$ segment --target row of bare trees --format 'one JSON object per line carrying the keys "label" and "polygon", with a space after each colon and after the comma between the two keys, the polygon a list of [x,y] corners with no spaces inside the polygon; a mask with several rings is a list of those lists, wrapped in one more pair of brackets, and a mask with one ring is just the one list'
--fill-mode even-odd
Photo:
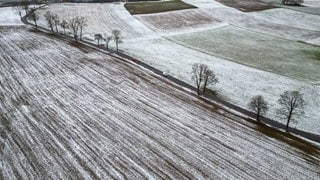
{"label": "row of bare trees", "polygon": [[[304,113],[303,110],[306,104],[303,98],[303,94],[298,91],[285,91],[280,97],[278,100],[280,107],[276,112],[279,117],[287,120],[286,127],[286,132],[288,132],[290,121],[294,120],[294,118],[298,117]],[[193,77],[192,75],[192,80],[195,81],[197,88],[197,94],[200,95],[201,93],[204,94],[207,86],[208,85],[213,83],[214,84],[218,82],[218,79],[215,74],[214,71],[210,70],[208,66],[204,64],[196,63],[192,67]],[[260,122],[260,117],[266,114],[269,108],[268,103],[261,95],[257,95],[251,99],[248,105],[249,109],[255,112],[257,121]]]}
{"label": "row of bare trees", "polygon": [[63,33],[66,34],[66,29],[69,29],[73,35],[74,39],[77,41],[78,39],[82,40],[82,35],[83,29],[86,25],[87,27],[87,18],[85,17],[78,16],[74,17],[69,20],[64,20],[66,19],[61,20],[57,14],[50,12],[52,11],[48,11],[44,14],[45,20],[52,33],[59,33],[58,27],[60,27],[63,29]]}
{"label": "row of bare trees", "polygon": [[[52,33],[59,33],[59,28],[60,26],[63,30],[63,34],[65,35],[66,33],[66,29],[69,29],[73,35],[75,40],[77,41],[78,39],[82,40],[82,36],[83,28],[88,25],[87,24],[87,18],[85,17],[81,17],[77,16],[69,20],[65,20],[65,19],[61,20],[57,14],[50,12],[52,11],[47,11],[44,15],[45,20]],[[100,45],[100,41],[104,41],[106,45],[107,50],[108,49],[109,43],[111,40],[115,41],[117,53],[119,49],[119,44],[121,41],[121,31],[119,30],[112,30],[112,35],[107,35],[103,36],[102,34],[95,34],[94,37],[98,42],[98,46]],[[34,21],[35,26],[37,29],[37,21],[39,18],[38,14],[33,10],[29,12],[29,14],[28,19]]]}
{"label": "row of bare trees", "polygon": [[105,42],[106,49],[109,49],[109,43],[112,39],[115,42],[116,46],[116,50],[118,53],[119,47],[118,49],[119,45],[120,41],[121,43],[121,32],[122,31],[114,29],[116,30],[112,30],[112,35],[107,35],[107,34],[103,36],[102,34],[96,34],[95,33],[94,38],[97,42],[98,44],[98,46],[100,46],[100,42],[103,41]]}
{"label": "row of bare trees", "polygon": [[206,89],[207,85],[214,83],[214,84],[218,82],[218,79],[215,74],[214,71],[210,70],[208,66],[204,64],[196,63],[192,66],[193,77],[192,75],[192,80],[196,82],[197,90],[197,94],[200,95],[201,93],[204,94]]}
{"label": "row of bare trees", "polygon": [[[306,104],[303,98],[303,94],[298,91],[286,91],[282,94],[281,94],[279,99],[278,100],[280,107],[276,112],[279,117],[283,119],[286,119],[287,123],[286,124],[286,132],[288,132],[289,125],[291,120],[294,120],[295,117],[298,117],[304,113],[304,111],[303,110]],[[260,116],[266,114],[269,108],[268,109],[268,104],[261,95],[256,95],[258,96],[252,97],[250,103],[249,101],[248,107],[256,113],[256,118],[260,123]]]}

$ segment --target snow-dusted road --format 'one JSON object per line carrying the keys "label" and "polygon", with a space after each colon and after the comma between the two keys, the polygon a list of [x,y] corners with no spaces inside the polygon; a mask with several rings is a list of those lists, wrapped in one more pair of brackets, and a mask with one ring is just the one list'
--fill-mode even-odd
{"label": "snow-dusted road", "polygon": [[[0,74],[1,150],[0,177],[4,179],[24,178],[37,179],[79,178],[160,179],[208,179],[319,179],[320,155],[319,148],[289,139],[267,128],[258,127],[228,113],[211,104],[205,103],[192,94],[176,87],[169,82],[154,75],[141,68],[75,43],[53,39],[44,35],[17,27],[0,27]],[[278,139],[285,139],[289,144]]]}

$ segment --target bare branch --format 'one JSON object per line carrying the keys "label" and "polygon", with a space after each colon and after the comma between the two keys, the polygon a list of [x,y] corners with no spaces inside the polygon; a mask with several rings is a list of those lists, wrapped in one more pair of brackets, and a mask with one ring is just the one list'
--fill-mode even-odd
{"label": "bare branch", "polygon": [[68,26],[70,30],[73,34],[74,36],[74,38],[77,42],[78,38],[78,33],[80,26],[79,21],[79,17],[75,17],[71,19],[70,19],[68,23],[70,25]]}
{"label": "bare branch", "polygon": [[114,30],[112,31],[113,37],[113,39],[116,44],[116,49],[118,53],[118,45],[121,41],[121,39],[120,34],[121,34],[120,30]]}
{"label": "bare branch", "polygon": [[291,119],[293,119],[294,116],[299,116],[303,114],[303,109],[306,103],[305,102],[303,98],[303,94],[302,94],[298,91],[285,91],[284,93],[280,95],[280,100],[279,98],[278,102],[281,106],[281,108],[277,110],[277,114],[282,118],[288,119],[287,120],[286,131],[288,131],[289,124]]}
{"label": "bare branch", "polygon": [[257,115],[256,118],[258,122],[260,117],[260,116],[265,114],[268,110],[268,104],[261,95],[256,95],[258,96],[253,97],[248,105],[249,109],[253,110]]}
{"label": "bare branch", "polygon": [[63,28],[64,32],[64,34],[66,34],[65,31],[65,29],[69,27],[69,25],[67,21],[66,20],[62,20],[62,22],[60,24],[61,28]]}
{"label": "bare branch", "polygon": [[53,26],[54,28],[54,19],[53,18],[54,14],[49,11],[47,11],[44,15],[45,19],[47,22],[48,27],[51,29],[52,33],[54,33]]}

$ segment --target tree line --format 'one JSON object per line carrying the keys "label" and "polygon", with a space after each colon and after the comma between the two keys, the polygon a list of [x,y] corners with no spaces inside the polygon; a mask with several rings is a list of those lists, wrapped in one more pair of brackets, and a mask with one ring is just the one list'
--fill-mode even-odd
{"label": "tree line", "polygon": [[[58,28],[59,25],[63,30],[63,34],[65,35],[66,33],[66,29],[69,29],[73,35],[74,39],[77,41],[78,39],[82,40],[83,28],[87,26],[88,19],[85,17],[81,16],[77,16],[72,18],[68,20],[62,19],[64,20],[60,20],[59,16],[56,14],[49,11],[47,11],[44,16],[48,26],[51,30],[52,33],[59,33]],[[109,46],[109,42],[112,40],[115,42],[116,46],[116,50],[118,53],[119,49],[119,43],[121,43],[121,34],[120,30],[112,30],[111,35],[107,35],[97,34],[94,35],[94,39],[98,42],[98,46],[100,46],[100,41],[105,41],[106,47],[107,50]]]}
{"label": "tree line", "polygon": [[[54,34],[56,33],[59,34],[59,26],[63,31],[63,35],[66,35],[66,29],[67,29],[72,33],[73,37],[76,41],[81,40],[82,40],[82,36],[84,27],[88,26],[87,21],[88,23],[88,18],[81,16],[77,16],[72,18],[68,20],[62,19],[56,14],[50,11],[47,11],[44,15],[45,20],[51,32]],[[113,40],[115,42],[116,46],[116,50],[118,53],[119,49],[119,45],[122,41],[121,36],[121,31],[116,29],[112,30],[111,35],[107,35],[97,34],[94,35],[94,39],[98,42],[98,46],[100,46],[100,41],[104,41],[106,45],[106,49],[109,49],[109,42]],[[28,19],[34,22],[35,27],[38,28],[37,23],[39,19],[39,15],[35,11],[35,9],[30,9],[29,7],[27,11],[26,9],[26,14],[28,14]],[[16,9],[20,16],[21,18],[21,8],[16,8]]]}
{"label": "tree line", "polygon": [[[290,131],[289,130],[289,125],[291,121],[305,113],[304,110],[306,103],[303,98],[303,94],[298,91],[285,91],[280,97],[278,100],[279,108],[276,112],[279,118],[286,120],[286,132]],[[197,94],[200,95],[205,94],[205,91],[208,85],[218,83],[218,79],[214,72],[215,71],[210,70],[207,65],[198,63],[194,63],[192,67],[192,80],[195,81],[196,86],[197,90]],[[260,117],[266,114],[269,109],[267,102],[261,94],[256,96],[252,97],[248,105],[249,109],[256,113],[256,120],[260,123]]]}
{"label": "tree line", "polygon": [[112,39],[115,42],[116,46],[116,50],[118,53],[119,49],[119,43],[123,42],[122,41],[121,36],[121,31],[116,29],[114,30],[112,30],[111,35],[105,34],[104,35],[100,34],[96,34],[95,33],[94,38],[97,42],[98,46],[100,46],[100,42],[103,41],[105,42],[106,49],[108,50],[109,48],[109,43]]}

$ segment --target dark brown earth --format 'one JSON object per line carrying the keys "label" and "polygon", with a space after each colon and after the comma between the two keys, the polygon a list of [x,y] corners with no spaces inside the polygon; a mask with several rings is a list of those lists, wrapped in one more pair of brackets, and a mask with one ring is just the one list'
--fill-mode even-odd
{"label": "dark brown earth", "polygon": [[259,0],[215,0],[227,6],[235,8],[244,12],[248,12],[257,11],[265,10],[275,8],[277,7],[273,5],[258,1]]}

